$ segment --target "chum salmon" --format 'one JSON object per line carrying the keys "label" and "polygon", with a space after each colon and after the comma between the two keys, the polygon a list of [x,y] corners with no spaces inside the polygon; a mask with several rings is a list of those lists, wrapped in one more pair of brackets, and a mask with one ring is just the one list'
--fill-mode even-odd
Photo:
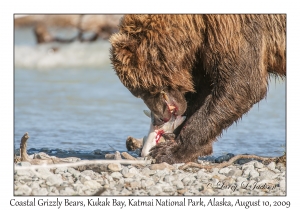
{"label": "chum salmon", "polygon": [[151,121],[149,130],[148,135],[143,138],[143,145],[142,149],[141,156],[144,157],[148,155],[151,148],[158,144],[163,134],[171,133],[180,125],[181,125],[186,118],[185,116],[178,116],[172,115],[171,119],[163,124],[159,126],[154,126],[152,122],[153,122],[154,115],[150,111],[146,110],[144,110],[144,112],[147,116],[151,118]]}

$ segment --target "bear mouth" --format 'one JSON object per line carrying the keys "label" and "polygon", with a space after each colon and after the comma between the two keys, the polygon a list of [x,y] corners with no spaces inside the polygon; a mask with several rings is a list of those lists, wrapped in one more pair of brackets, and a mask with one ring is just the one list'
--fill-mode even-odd
{"label": "bear mouth", "polygon": [[163,97],[167,107],[169,113],[168,114],[168,119],[166,118],[163,119],[164,122],[168,122],[171,119],[172,115],[177,116],[178,106],[176,104],[175,99],[174,101],[173,97],[169,96],[169,94],[164,91],[162,91]]}

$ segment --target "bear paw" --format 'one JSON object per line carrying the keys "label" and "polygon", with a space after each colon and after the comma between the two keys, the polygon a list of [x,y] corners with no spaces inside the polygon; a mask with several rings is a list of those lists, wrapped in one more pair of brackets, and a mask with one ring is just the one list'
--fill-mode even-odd
{"label": "bear paw", "polygon": [[169,164],[181,163],[185,160],[181,158],[176,155],[177,154],[179,154],[175,152],[178,150],[178,145],[174,140],[172,141],[168,141],[161,143],[158,144],[151,149],[149,155],[150,156],[156,160],[156,163],[160,163],[165,162]]}

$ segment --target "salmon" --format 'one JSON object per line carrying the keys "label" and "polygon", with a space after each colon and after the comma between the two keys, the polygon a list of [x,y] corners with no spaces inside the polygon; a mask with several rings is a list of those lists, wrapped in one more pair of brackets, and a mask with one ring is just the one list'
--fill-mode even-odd
{"label": "salmon", "polygon": [[150,128],[149,129],[148,136],[145,136],[143,140],[143,145],[141,155],[143,157],[147,156],[149,153],[150,149],[160,142],[162,135],[168,133],[173,133],[174,130],[180,125],[181,125],[186,118],[185,116],[178,116],[172,115],[170,120],[159,126],[154,126],[152,122],[153,122],[154,115],[150,111],[146,110],[144,110],[144,112],[147,116],[151,118]]}

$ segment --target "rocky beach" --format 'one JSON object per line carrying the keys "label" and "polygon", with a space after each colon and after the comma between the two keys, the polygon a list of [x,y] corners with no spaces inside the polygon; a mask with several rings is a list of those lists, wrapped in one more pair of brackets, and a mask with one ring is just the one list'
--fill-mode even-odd
{"label": "rocky beach", "polygon": [[[21,162],[15,163],[14,178],[14,195],[47,195],[60,196],[73,195],[130,196],[173,196],[228,195],[244,196],[257,195],[261,196],[265,195],[282,196],[286,195],[286,168],[284,164],[272,162],[264,165],[261,161],[253,160],[244,160],[237,161],[233,164],[223,168],[214,168],[209,170],[188,167],[185,171],[178,168],[185,164],[178,164],[170,165],[165,163],[157,164],[151,164],[151,161],[138,157],[134,151],[128,153],[142,163],[132,164],[122,163],[122,158],[119,152],[95,150],[92,154],[75,153],[60,151],[48,151],[49,155],[54,153],[59,157],[75,156],[83,158],[108,160],[106,162],[100,163],[89,166],[72,166],[68,167],[63,164],[49,165],[32,165],[28,162]],[[203,165],[217,164],[214,157],[208,157],[197,161]],[[34,153],[34,149],[30,149],[31,153],[30,157],[35,157],[43,159],[47,154],[43,152]],[[80,158],[73,158],[74,163],[79,163]]]}

